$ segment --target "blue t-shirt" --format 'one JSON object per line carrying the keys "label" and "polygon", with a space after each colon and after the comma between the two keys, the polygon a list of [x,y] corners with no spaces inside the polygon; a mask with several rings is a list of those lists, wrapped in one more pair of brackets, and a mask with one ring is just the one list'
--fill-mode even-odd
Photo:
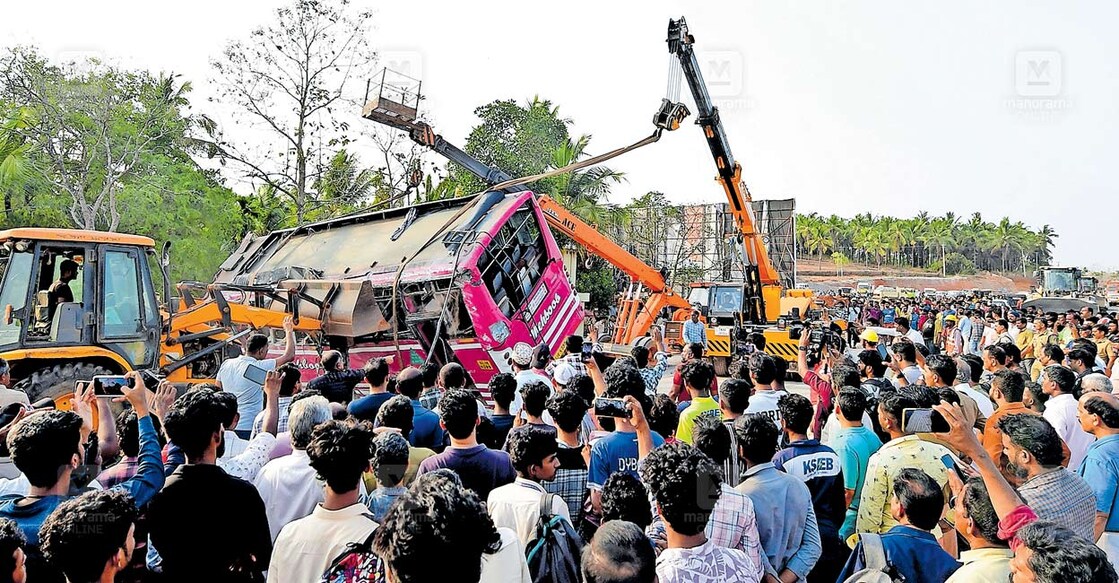
{"label": "blue t-shirt", "polygon": [[860,497],[865,480],[869,459],[882,445],[881,441],[871,428],[864,426],[850,428],[842,427],[834,435],[830,444],[839,457],[841,466],[844,489],[855,490],[851,505],[847,512],[839,534],[844,540],[854,533]]}
{"label": "blue t-shirt", "polygon": [[892,308],[884,308],[882,311],[882,324],[891,324],[895,322],[896,318],[896,309]]}
{"label": "blue t-shirt", "polygon": [[[637,432],[621,432],[615,431],[593,442],[591,447],[590,464],[587,480],[588,488],[601,489],[607,479],[613,472],[620,471],[625,472],[637,478],[638,456]],[[654,447],[659,447],[664,444],[664,439],[656,432],[652,432],[652,436]]]}
{"label": "blue t-shirt", "polygon": [[802,440],[793,442],[774,456],[773,461],[776,468],[804,482],[811,493],[813,506],[822,538],[826,537],[837,538],[839,529],[844,519],[846,508],[840,458],[836,452],[829,447],[820,444],[818,440]]}
{"label": "blue t-shirt", "polygon": [[351,402],[348,406],[349,413],[359,420],[368,421],[374,421],[381,406],[386,402],[396,395],[392,393],[385,392],[383,393],[371,393],[361,398]]}
{"label": "blue t-shirt", "polygon": [[439,450],[444,446],[444,433],[440,425],[440,419],[438,414],[422,406],[418,400],[411,400],[414,410],[413,429],[409,437],[410,444],[415,447],[424,447]]}
{"label": "blue t-shirt", "polygon": [[1090,445],[1085,458],[1075,472],[1088,483],[1096,496],[1097,512],[1109,514],[1104,532],[1119,533],[1119,509],[1116,504],[1119,493],[1119,435],[1111,435],[1098,440]]}

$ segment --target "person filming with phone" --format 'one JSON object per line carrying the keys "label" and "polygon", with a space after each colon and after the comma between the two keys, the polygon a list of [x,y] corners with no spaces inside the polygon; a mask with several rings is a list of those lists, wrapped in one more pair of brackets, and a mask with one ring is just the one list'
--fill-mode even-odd
{"label": "person filming with phone", "polygon": [[71,476],[86,459],[85,446],[93,429],[93,410],[97,398],[112,398],[116,402],[128,402],[138,418],[139,438],[139,466],[134,476],[114,487],[127,492],[138,507],[143,508],[162,488],[165,481],[158,437],[149,412],[149,400],[151,395],[138,372],[125,374],[126,382],[120,384],[118,397],[96,396],[93,383],[78,382],[71,411],[50,410],[32,413],[17,423],[8,436],[8,444],[14,464],[26,477],[31,486],[26,496],[6,497],[0,504],[0,517],[15,521],[25,536],[31,549],[28,562],[29,579],[34,581],[48,573],[57,573],[57,568],[46,564],[38,552],[40,526],[54,510],[71,497]]}
{"label": "person filming with phone", "polygon": [[[889,434],[890,440],[871,456],[868,463],[865,483],[862,490],[856,524],[856,533],[867,533],[884,534],[899,523],[891,508],[891,498],[894,481],[906,467],[922,470],[943,488],[947,487],[949,470],[943,460],[946,456],[952,460],[957,459],[948,449],[941,445],[922,440],[915,433],[928,428],[907,427],[903,422],[907,417],[913,420],[913,412],[906,416],[906,411],[929,411],[918,407],[919,400],[915,387],[906,387],[894,393],[889,393],[880,401],[877,413],[882,429]],[[923,421],[931,421],[931,415],[917,417]]]}
{"label": "person filming with phone", "polygon": [[289,315],[283,322],[286,346],[282,355],[271,359],[267,358],[270,344],[269,337],[258,333],[250,336],[245,346],[245,354],[223,362],[216,377],[216,386],[237,396],[239,420],[234,430],[239,437],[246,440],[251,437],[253,421],[264,408],[263,382],[266,373],[294,360],[296,344],[294,332],[294,319]]}

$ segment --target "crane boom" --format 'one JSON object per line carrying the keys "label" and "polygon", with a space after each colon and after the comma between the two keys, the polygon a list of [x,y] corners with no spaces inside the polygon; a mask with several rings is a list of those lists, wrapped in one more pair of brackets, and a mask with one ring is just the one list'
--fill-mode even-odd
{"label": "crane boom", "polygon": [[747,265],[756,267],[758,279],[763,286],[780,284],[780,278],[769,257],[761,234],[757,229],[751,205],[751,195],[742,180],[741,166],[734,159],[720,115],[709,94],[693,48],[694,38],[689,34],[687,24],[684,18],[669,21],[667,41],[670,53],[678,58],[697,109],[697,124],[701,126],[718,170],[717,180],[724,188],[735,223],[742,236],[743,251]]}

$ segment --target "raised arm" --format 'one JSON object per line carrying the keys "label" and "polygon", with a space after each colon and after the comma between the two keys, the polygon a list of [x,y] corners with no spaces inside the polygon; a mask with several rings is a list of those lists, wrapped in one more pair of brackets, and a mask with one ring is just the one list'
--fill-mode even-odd
{"label": "raised arm", "polygon": [[139,436],[139,445],[138,468],[135,475],[121,484],[133,497],[137,506],[141,508],[149,502],[164,485],[165,479],[158,437],[149,413],[148,402],[150,394],[138,372],[130,372],[127,376],[134,381],[133,387],[122,387],[123,397],[117,397],[117,402],[126,401],[131,404],[138,418]]}
{"label": "raised arm", "polygon": [[118,435],[114,416],[110,406],[110,400],[105,398],[97,398],[97,403],[98,425],[97,429],[98,441],[99,446],[102,457],[110,460],[116,458],[120,452]]}
{"label": "raised arm", "polygon": [[982,446],[965,418],[963,411],[958,405],[942,402],[934,407],[945,419],[950,427],[950,433],[935,434],[937,438],[947,443],[961,453],[971,458],[986,486],[993,506],[1000,519],[1025,504],[1014,489],[1005,479],[996,464]]}
{"label": "raised arm", "polygon": [[294,329],[294,321],[291,316],[287,316],[283,321],[283,328],[285,332],[285,339],[286,343],[284,353],[276,359],[276,366],[279,367],[293,361],[295,356],[296,344]]}
{"label": "raised arm", "polygon": [[279,412],[279,395],[282,377],[280,371],[272,370],[266,373],[266,378],[263,387],[265,398],[265,404],[262,427],[261,431],[272,435],[276,435],[278,430]]}

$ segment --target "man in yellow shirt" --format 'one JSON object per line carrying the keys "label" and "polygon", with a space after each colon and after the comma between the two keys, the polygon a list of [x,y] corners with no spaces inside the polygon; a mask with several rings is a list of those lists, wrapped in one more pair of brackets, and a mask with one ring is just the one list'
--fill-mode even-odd
{"label": "man in yellow shirt", "polygon": [[1022,360],[1030,359],[1036,357],[1034,350],[1034,344],[1035,334],[1033,330],[1024,319],[1018,319],[1016,323],[1021,327],[1016,339],[1015,344],[1021,353]]}
{"label": "man in yellow shirt", "polygon": [[676,439],[689,444],[694,444],[693,430],[698,419],[705,417],[721,420],[721,413],[718,402],[711,395],[710,388],[712,381],[715,377],[714,370],[711,364],[697,359],[685,363],[681,368],[681,377],[686,388],[692,398],[688,407],[681,412],[676,434]]}
{"label": "man in yellow shirt", "polygon": [[915,435],[906,434],[902,429],[902,411],[907,408],[919,408],[918,402],[908,393],[913,389],[904,389],[883,398],[878,407],[878,415],[881,428],[892,438],[870,457],[866,473],[866,478],[860,500],[856,526],[856,533],[884,533],[899,523],[892,515],[890,502],[893,480],[903,468],[921,469],[945,489],[948,484],[948,470],[944,460],[960,463],[950,450],[941,445],[926,441]]}

